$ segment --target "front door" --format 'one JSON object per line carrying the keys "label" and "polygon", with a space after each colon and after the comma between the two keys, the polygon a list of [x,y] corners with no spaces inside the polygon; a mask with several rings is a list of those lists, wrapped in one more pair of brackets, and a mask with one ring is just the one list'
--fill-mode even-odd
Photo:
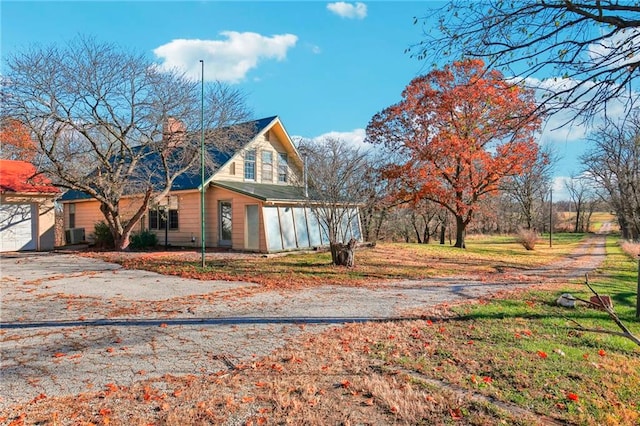
{"label": "front door", "polygon": [[232,247],[232,206],[231,202],[227,201],[219,201],[219,241],[218,245],[222,247]]}

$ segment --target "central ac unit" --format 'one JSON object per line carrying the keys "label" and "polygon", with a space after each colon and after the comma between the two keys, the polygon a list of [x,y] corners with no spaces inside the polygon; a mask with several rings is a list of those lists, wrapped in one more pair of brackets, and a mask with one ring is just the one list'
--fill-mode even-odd
{"label": "central ac unit", "polygon": [[85,228],[70,228],[65,231],[66,243],[69,244],[77,244],[85,241]]}

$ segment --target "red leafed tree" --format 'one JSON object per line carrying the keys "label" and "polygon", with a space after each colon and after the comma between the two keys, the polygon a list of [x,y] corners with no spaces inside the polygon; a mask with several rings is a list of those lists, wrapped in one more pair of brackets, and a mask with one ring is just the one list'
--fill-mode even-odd
{"label": "red leafed tree", "polygon": [[34,159],[36,152],[36,147],[26,126],[18,120],[7,118],[0,121],[0,158],[10,160],[20,160],[30,162]]}
{"label": "red leafed tree", "polygon": [[486,69],[482,60],[470,60],[456,62],[412,80],[402,93],[402,100],[378,113],[372,118],[367,128],[367,142],[382,145],[389,153],[390,163],[384,169],[384,176],[391,181],[398,199],[407,202],[429,200],[440,204],[454,215],[456,220],[456,247],[465,248],[465,230],[484,195],[497,191],[501,179],[521,173],[534,162],[538,151],[536,137],[541,121],[532,112],[536,109],[533,93],[504,79],[500,72]]}

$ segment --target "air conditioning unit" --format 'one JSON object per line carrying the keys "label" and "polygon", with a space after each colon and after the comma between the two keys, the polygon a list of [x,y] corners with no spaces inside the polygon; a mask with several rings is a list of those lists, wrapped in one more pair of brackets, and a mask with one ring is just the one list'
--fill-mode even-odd
{"label": "air conditioning unit", "polygon": [[77,244],[85,241],[85,228],[70,228],[65,231],[65,238],[67,244]]}

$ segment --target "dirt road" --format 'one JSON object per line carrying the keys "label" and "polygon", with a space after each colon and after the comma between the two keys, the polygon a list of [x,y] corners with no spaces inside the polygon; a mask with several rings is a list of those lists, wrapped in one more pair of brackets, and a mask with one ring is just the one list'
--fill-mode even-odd
{"label": "dirt road", "polygon": [[208,373],[267,354],[303,333],[318,332],[331,325],[348,322],[401,317],[409,310],[485,296],[499,291],[557,280],[567,281],[596,268],[604,258],[604,236],[593,236],[568,258],[543,269],[515,275],[504,273],[499,281],[488,283],[479,279],[453,278],[396,282],[370,288],[325,286],[287,292],[241,292],[256,285],[254,283],[204,282],[123,269],[117,265],[67,254],[56,253],[5,255],[0,259],[2,301],[0,315],[0,338],[2,357],[0,369],[0,411],[13,404],[31,401],[42,393],[49,396],[79,393],[102,388],[109,383],[127,386],[141,378]]}

